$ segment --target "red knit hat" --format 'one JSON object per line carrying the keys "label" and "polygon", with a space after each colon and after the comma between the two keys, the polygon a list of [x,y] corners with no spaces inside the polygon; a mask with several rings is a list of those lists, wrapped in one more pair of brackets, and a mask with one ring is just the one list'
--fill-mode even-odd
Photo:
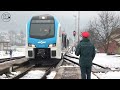
{"label": "red knit hat", "polygon": [[82,36],[86,38],[88,38],[90,36],[89,32],[82,32]]}

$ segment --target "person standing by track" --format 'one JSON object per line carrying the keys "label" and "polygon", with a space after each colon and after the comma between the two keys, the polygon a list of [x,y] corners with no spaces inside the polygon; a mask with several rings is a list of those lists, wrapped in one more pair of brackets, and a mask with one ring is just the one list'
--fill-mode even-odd
{"label": "person standing by track", "polygon": [[13,52],[11,48],[10,50],[10,59],[12,59],[12,52]]}
{"label": "person standing by track", "polygon": [[95,46],[91,43],[89,39],[88,39],[90,35],[89,32],[82,32],[82,39],[78,44],[76,48],[75,55],[79,56],[80,54],[79,61],[81,72],[81,78],[84,79],[91,79],[91,72],[92,66],[92,62],[95,56]]}

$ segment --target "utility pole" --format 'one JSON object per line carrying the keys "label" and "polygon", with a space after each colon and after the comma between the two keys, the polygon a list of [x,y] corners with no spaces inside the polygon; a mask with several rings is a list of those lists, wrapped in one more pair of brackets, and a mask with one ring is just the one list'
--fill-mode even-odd
{"label": "utility pole", "polygon": [[80,11],[78,11],[78,44],[79,42],[79,20],[80,16],[79,18],[80,15]]}
{"label": "utility pole", "polygon": [[[77,23],[77,16],[76,15],[72,15],[75,17],[75,28],[74,32],[76,33],[77,27],[76,29]],[[75,42],[76,35],[75,33],[74,38],[74,45],[76,41]]]}
{"label": "utility pole", "polygon": [[77,19],[77,17],[78,16],[74,15],[75,19],[75,32],[76,30],[76,26],[77,24],[76,25],[77,21],[76,23]]}

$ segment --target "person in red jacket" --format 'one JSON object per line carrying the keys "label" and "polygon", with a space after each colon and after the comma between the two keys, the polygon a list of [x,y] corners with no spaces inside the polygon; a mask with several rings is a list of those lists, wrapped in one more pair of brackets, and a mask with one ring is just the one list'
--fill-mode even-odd
{"label": "person in red jacket", "polygon": [[91,74],[92,62],[95,56],[95,48],[93,44],[91,43],[89,39],[88,39],[90,35],[89,32],[83,32],[82,35],[83,39],[79,42],[76,49],[75,53],[78,57],[80,54],[79,61],[81,73],[81,78],[84,79],[91,79]]}

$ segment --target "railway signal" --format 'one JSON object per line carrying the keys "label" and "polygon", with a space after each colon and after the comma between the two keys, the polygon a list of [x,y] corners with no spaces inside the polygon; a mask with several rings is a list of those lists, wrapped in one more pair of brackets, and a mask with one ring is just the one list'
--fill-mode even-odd
{"label": "railway signal", "polygon": [[73,35],[75,38],[76,34],[76,31],[73,31]]}

